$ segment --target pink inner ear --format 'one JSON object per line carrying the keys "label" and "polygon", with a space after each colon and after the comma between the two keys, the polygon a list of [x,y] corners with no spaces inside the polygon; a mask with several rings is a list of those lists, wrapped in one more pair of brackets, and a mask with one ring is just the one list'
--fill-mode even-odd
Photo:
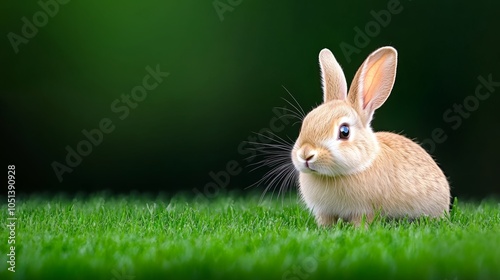
{"label": "pink inner ear", "polygon": [[369,63],[367,69],[365,73],[363,84],[364,91],[363,102],[363,109],[365,109],[370,101],[375,97],[376,91],[380,89],[382,82],[383,84],[383,79],[384,71],[380,71],[382,66],[386,60],[383,56],[382,58],[378,59],[373,63]]}

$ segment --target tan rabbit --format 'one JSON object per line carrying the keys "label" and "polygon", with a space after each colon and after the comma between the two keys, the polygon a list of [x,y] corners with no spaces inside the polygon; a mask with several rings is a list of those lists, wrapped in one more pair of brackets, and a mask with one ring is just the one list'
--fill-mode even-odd
{"label": "tan rabbit", "polygon": [[381,215],[394,218],[408,217],[413,218],[421,216],[440,217],[447,213],[450,205],[450,189],[446,177],[430,155],[419,145],[400,135],[387,132],[373,132],[370,126],[374,111],[386,101],[392,89],[396,77],[397,53],[393,47],[383,47],[370,54],[356,73],[348,95],[346,81],[343,71],[331,52],[324,48],[319,55],[323,84],[323,103],[307,114],[303,121],[300,134],[294,145],[292,152],[292,160],[295,167],[300,173],[299,180],[301,197],[314,214],[319,225],[330,225],[336,222],[339,218],[359,225],[364,215],[369,223],[378,211]]}

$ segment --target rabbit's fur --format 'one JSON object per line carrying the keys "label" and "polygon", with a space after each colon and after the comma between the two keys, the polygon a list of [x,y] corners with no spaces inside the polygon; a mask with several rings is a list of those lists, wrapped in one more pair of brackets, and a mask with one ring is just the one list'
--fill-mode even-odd
{"label": "rabbit's fur", "polygon": [[[348,95],[346,81],[343,71],[331,52],[326,49],[321,51],[319,57],[323,81],[323,103],[314,109],[304,118],[299,136],[294,145],[292,152],[292,160],[295,167],[299,172],[299,187],[302,198],[314,214],[319,225],[331,225],[340,218],[358,224],[364,215],[369,223],[378,211],[384,216],[396,218],[403,217],[414,218],[422,216],[439,217],[448,212],[450,201],[450,189],[446,177],[430,155],[420,146],[409,139],[395,133],[383,132],[374,133],[370,126],[374,111],[386,101],[392,89],[396,77],[397,51],[391,47],[383,47],[370,54],[356,73]],[[348,137],[339,131],[342,125],[344,131],[348,128]]]}

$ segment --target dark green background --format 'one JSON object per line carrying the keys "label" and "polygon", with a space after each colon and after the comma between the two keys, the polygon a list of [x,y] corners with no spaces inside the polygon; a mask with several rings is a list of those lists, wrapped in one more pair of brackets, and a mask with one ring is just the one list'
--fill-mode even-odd
{"label": "dark green background", "polygon": [[[349,83],[365,57],[376,48],[386,45],[394,46],[399,52],[398,74],[393,92],[386,104],[376,112],[373,129],[400,132],[421,142],[430,136],[433,129],[441,127],[449,138],[432,152],[452,183],[452,191],[454,196],[483,196],[500,192],[497,176],[499,169],[499,91],[494,93],[455,130],[443,118],[443,113],[474,93],[480,75],[500,81],[499,34],[499,1],[401,1],[402,12],[393,15],[390,22],[348,61],[339,47],[342,42],[354,45],[355,27],[363,28],[374,18],[369,12],[387,9],[387,1],[242,1],[220,19],[211,1],[72,1],[59,7],[59,12],[15,53],[7,37],[10,31],[21,35],[22,17],[32,20],[33,14],[41,9],[36,1],[9,1],[3,1],[1,16],[1,103],[0,116],[4,165],[17,164],[17,191],[94,191],[103,189],[153,191],[201,190],[210,181],[209,172],[223,170],[228,161],[233,160],[244,166],[246,156],[238,152],[238,146],[256,131],[269,126],[273,107],[286,105],[281,97],[289,97],[282,86],[288,88],[307,111],[322,102],[317,55],[325,47],[333,51],[343,68]],[[50,165],[54,161],[64,163],[66,145],[73,147],[84,138],[80,130],[96,128],[103,117],[111,118],[116,127],[71,174],[65,174],[63,182],[59,183]],[[157,66],[171,75],[122,121],[110,109],[111,102],[141,83],[147,65]],[[258,180],[262,174],[245,167],[240,175],[231,177],[229,189],[242,188]],[[295,139],[300,127],[295,124],[278,134]]]}

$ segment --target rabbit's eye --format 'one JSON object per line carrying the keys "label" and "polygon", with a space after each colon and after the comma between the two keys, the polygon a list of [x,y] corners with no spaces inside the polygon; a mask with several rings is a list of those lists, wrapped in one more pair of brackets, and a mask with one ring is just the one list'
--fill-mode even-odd
{"label": "rabbit's eye", "polygon": [[349,126],[346,124],[342,124],[339,129],[339,139],[343,139],[345,140],[349,138],[349,131],[350,133]]}

